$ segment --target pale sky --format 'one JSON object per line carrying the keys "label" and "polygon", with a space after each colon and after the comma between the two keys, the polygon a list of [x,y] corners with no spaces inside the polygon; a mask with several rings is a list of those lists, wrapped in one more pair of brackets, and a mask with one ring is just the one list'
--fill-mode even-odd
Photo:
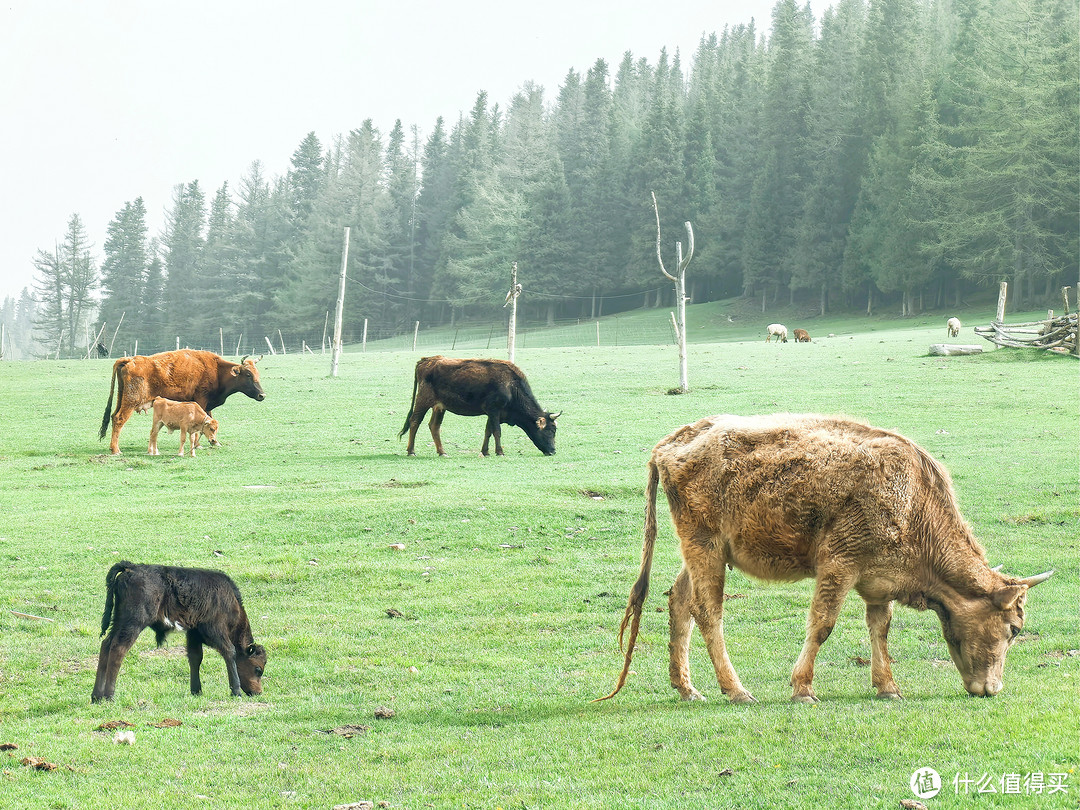
{"label": "pale sky", "polygon": [[63,239],[71,213],[81,215],[100,267],[107,225],[125,203],[143,196],[151,235],[159,235],[175,184],[198,180],[209,200],[225,180],[234,190],[254,159],[260,160],[268,177],[284,174],[295,147],[313,130],[325,147],[370,117],[385,138],[399,117],[405,127],[419,126],[422,145],[440,114],[450,127],[483,90],[502,108],[527,80],[543,86],[550,103],[571,67],[583,75],[601,57],[613,73],[626,50],[655,64],[662,48],[680,52],[686,69],[702,36],[755,19],[759,32],[768,33],[774,0],[548,0],[529,4],[504,0],[379,0],[305,0],[222,0],[167,3],[156,0],[8,0],[0,6],[0,181],[4,210],[0,222],[0,300],[33,284],[33,255]]}

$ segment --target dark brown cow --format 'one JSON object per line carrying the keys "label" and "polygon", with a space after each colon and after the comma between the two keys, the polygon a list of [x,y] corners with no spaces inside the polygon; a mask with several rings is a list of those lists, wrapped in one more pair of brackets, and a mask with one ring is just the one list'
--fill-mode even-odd
{"label": "dark brown cow", "polygon": [[455,359],[433,356],[418,360],[415,369],[413,395],[409,413],[398,438],[409,432],[407,455],[415,455],[415,435],[428,409],[432,411],[429,427],[439,456],[446,456],[440,437],[440,427],[446,411],[465,416],[487,415],[487,421],[481,453],[486,457],[489,453],[489,440],[494,435],[496,455],[504,455],[501,443],[501,422],[522,428],[539,450],[549,456],[555,453],[556,420],[560,414],[547,412],[539,406],[520,367],[506,361],[490,359]]}
{"label": "dark brown cow", "polygon": [[688,659],[689,637],[695,620],[704,637],[722,691],[734,702],[753,702],[728,659],[723,632],[724,567],[731,566],[759,579],[786,581],[815,577],[805,642],[792,675],[793,701],[815,702],[812,683],[816,653],[831,632],[847,592],[853,589],[864,599],[872,649],[871,676],[878,697],[899,699],[901,694],[893,678],[886,642],[894,601],[938,614],[950,654],[970,695],[992,696],[1001,690],[1005,655],[1024,624],[1024,606],[1028,589],[1049,577],[1052,572],[1024,579],[1002,575],[988,565],[983,550],[960,515],[947,471],[921,448],[901,435],[842,418],[784,414],[758,417],[712,416],[681,428],[657,444],[650,459],[642,565],[620,628],[620,642],[630,626],[623,670],[610,699],[625,684],[647,592],[657,527],[655,502],[658,484],[665,489],[684,565],[669,595],[670,682],[684,700],[704,699],[690,682]]}
{"label": "dark brown cow", "polygon": [[811,338],[806,330],[799,328],[795,328],[793,334],[796,342],[811,342]]}
{"label": "dark brown cow", "polygon": [[107,593],[101,633],[105,637],[101,645],[92,701],[112,700],[119,668],[125,656],[143,630],[149,627],[155,631],[157,644],[161,646],[169,632],[184,630],[190,671],[190,690],[193,695],[201,694],[200,670],[204,643],[214,648],[225,658],[231,691],[234,696],[262,694],[261,680],[267,661],[266,650],[254,641],[238,587],[221,571],[153,565],[141,565],[122,561],[112,566],[106,577]]}
{"label": "dark brown cow", "polygon": [[[112,427],[110,450],[112,454],[120,454],[118,439],[123,426],[137,408],[159,396],[178,401],[196,402],[209,415],[232,394],[240,392],[258,401],[265,399],[255,360],[243,358],[240,363],[233,363],[212,352],[185,349],[152,355],[120,358],[114,363],[110,392],[98,438],[104,438],[111,419]],[[114,390],[117,398],[116,411],[112,412]]]}

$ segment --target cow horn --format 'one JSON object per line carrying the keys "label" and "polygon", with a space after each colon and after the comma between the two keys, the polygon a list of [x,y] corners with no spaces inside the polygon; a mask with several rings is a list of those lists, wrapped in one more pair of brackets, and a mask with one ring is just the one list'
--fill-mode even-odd
{"label": "cow horn", "polygon": [[243,356],[240,362],[240,365],[243,365],[246,360],[249,356],[250,355],[247,355]]}
{"label": "cow horn", "polygon": [[549,414],[549,418],[553,421],[557,420],[562,414],[562,412],[558,412],[558,413]]}
{"label": "cow horn", "polygon": [[1050,578],[1055,570],[1051,570],[1035,576],[1024,578],[1019,580],[1019,583],[1025,585],[1030,588],[1043,582]]}

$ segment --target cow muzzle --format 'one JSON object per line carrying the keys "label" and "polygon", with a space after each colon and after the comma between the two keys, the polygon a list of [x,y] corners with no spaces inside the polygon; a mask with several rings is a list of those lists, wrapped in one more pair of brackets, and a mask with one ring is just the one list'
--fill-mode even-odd
{"label": "cow muzzle", "polygon": [[991,697],[999,693],[1003,688],[1003,684],[1001,680],[992,678],[984,681],[980,680],[965,681],[965,688],[972,696],[981,697]]}

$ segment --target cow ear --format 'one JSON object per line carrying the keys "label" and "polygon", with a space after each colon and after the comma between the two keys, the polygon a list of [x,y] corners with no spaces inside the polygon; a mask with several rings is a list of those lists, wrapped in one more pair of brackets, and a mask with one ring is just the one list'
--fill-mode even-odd
{"label": "cow ear", "polygon": [[542,416],[536,420],[536,424],[539,430],[543,430],[547,427],[547,419]]}
{"label": "cow ear", "polygon": [[1004,611],[1014,608],[1020,598],[1026,590],[1026,586],[1022,585],[1007,585],[995,591],[992,595],[992,599],[995,606],[1000,610]]}
{"label": "cow ear", "polygon": [[232,376],[239,376],[240,372],[241,366],[237,365],[238,366],[233,366],[230,372]]}
{"label": "cow ear", "polygon": [[251,644],[246,648],[245,653],[248,657],[254,657],[254,656],[265,652],[264,648],[260,645],[256,644]]}

